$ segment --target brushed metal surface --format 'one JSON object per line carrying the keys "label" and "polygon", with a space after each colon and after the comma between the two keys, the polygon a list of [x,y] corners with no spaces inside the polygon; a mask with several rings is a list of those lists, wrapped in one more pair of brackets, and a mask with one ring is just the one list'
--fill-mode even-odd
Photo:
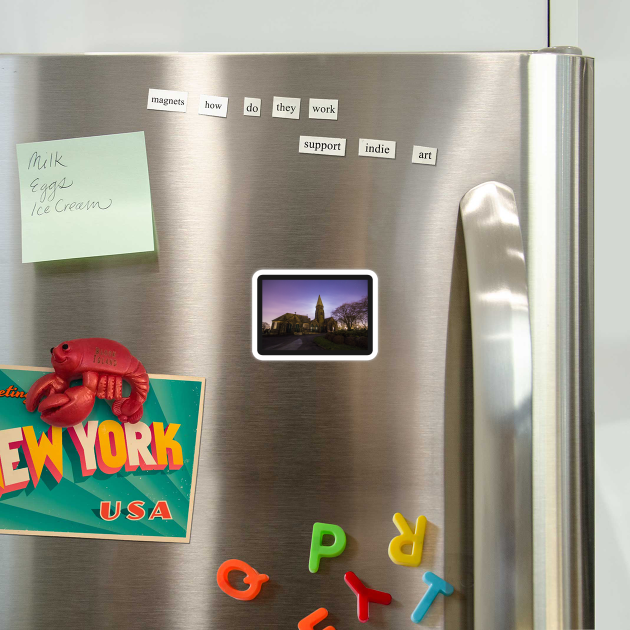
{"label": "brushed metal surface", "polygon": [[460,203],[468,269],[472,328],[474,391],[474,627],[495,630],[510,628],[531,628],[533,624],[532,543],[532,350],[525,256],[518,212],[513,191],[499,182],[486,182],[467,192]]}
{"label": "brushed metal surface", "polygon": [[[353,570],[372,587],[386,589],[395,596],[391,607],[374,607],[370,623],[376,628],[403,628],[425,589],[421,576],[425,569],[446,577],[457,589],[447,603],[438,597],[423,627],[472,627],[472,399],[469,389],[471,366],[466,282],[462,282],[461,239],[456,240],[459,202],[464,193],[483,181],[499,180],[515,190],[527,252],[531,189],[529,53],[486,54],[350,55],[173,55],[0,57],[0,363],[45,365],[48,348],[59,339],[84,336],[112,336],[129,347],[150,372],[206,376],[207,390],[192,536],[190,545],[0,537],[0,625],[12,628],[201,628],[224,629],[293,627],[313,609],[326,605],[336,628],[358,626],[355,598],[343,583],[343,572]],[[15,159],[16,142],[145,130],[158,246],[158,253],[27,265],[20,264],[19,190]],[[250,351],[251,275],[260,268],[371,268],[379,277],[379,354],[373,361],[357,363],[257,362]],[[422,513],[429,519],[421,569],[394,566],[387,557],[387,543],[396,533],[390,518],[398,510],[411,519]],[[232,555],[245,560],[272,578],[260,596],[248,605],[229,599],[215,585],[218,564]],[[349,533],[346,553],[311,576],[307,568],[311,525],[315,520],[338,523]],[[301,97],[304,113],[308,97],[339,98],[339,121],[272,119],[269,110],[273,95]],[[347,137],[345,159],[297,154],[298,135]],[[148,87],[189,91],[188,114],[146,111]],[[358,158],[358,137],[397,140],[397,160]],[[226,120],[196,115],[200,93],[229,96],[230,108]],[[439,147],[437,167],[411,165],[412,144]],[[263,98],[262,118],[242,117],[240,109],[244,95]],[[591,62],[575,58],[587,75]]]}
{"label": "brushed metal surface", "polygon": [[530,113],[527,186],[529,239],[526,247],[533,347],[534,543],[535,628],[594,628],[594,500],[593,479],[594,447],[593,351],[593,62],[577,56],[542,53],[530,56],[528,109]]}

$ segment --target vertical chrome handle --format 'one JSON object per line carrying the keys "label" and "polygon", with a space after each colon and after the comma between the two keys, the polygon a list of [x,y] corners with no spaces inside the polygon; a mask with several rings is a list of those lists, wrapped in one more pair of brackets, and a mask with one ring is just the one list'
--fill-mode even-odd
{"label": "vertical chrome handle", "polygon": [[482,630],[503,630],[531,628],[533,624],[532,536],[532,350],[524,248],[514,193],[509,187],[497,182],[486,182],[470,190],[460,202],[469,279],[472,331],[474,395],[474,612],[475,628]]}

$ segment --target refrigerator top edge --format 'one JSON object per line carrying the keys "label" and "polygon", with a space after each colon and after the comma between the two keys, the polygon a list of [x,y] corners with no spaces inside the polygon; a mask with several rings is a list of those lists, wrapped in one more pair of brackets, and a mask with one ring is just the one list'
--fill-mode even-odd
{"label": "refrigerator top edge", "polygon": [[375,52],[369,51],[343,52],[292,52],[280,51],[276,52],[256,51],[241,52],[237,51],[184,51],[118,51],[114,52],[100,51],[77,53],[15,53],[8,51],[0,53],[0,57],[18,57],[65,58],[89,56],[93,57],[122,56],[145,57],[206,57],[210,56],[223,57],[245,57],[249,56],[284,57],[320,57],[324,56],[343,57],[376,57],[389,56],[393,57],[450,56],[491,56],[552,54],[593,59],[593,57],[579,53],[544,48],[539,50],[453,51],[408,51],[402,52],[394,51],[390,52],[384,51]]}

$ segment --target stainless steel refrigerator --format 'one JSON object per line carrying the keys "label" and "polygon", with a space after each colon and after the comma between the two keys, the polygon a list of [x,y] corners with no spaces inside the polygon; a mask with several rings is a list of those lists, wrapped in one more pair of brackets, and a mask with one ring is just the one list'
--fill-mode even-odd
{"label": "stainless steel refrigerator", "polygon": [[[369,623],[376,628],[414,628],[409,616],[427,589],[421,575],[430,570],[454,585],[452,597],[438,596],[421,625],[432,629],[586,628],[593,626],[593,61],[574,48],[530,52],[411,54],[264,54],[4,55],[0,64],[0,364],[46,366],[50,347],[65,338],[108,337],[131,347],[150,373],[205,376],[206,395],[191,541],[185,544],[0,535],[0,628],[213,628],[290,628],[322,605],[331,612],[322,627],[357,628],[356,598],[342,580],[346,570],[394,597],[391,606],[372,606]],[[16,143],[132,132],[145,132],[157,248],[151,253],[22,264]],[[370,361],[261,361],[252,353],[252,276],[265,270],[371,270],[378,279],[378,354]],[[240,557],[271,578],[253,602],[231,600],[217,586],[216,571],[224,559]],[[398,511],[411,521],[424,514],[428,520],[421,567],[399,567],[388,559],[387,544],[398,533],[391,520]],[[314,522],[337,523],[348,535],[347,551],[312,575],[307,567]],[[186,114],[147,109],[147,93],[153,88],[188,91]],[[299,153],[300,136],[346,139],[344,157]],[[360,156],[359,138],[397,142],[395,160]],[[197,115],[197,103],[203,93],[229,98],[226,118]],[[309,118],[309,98],[338,99],[337,120]],[[301,98],[300,119],[272,117],[273,97]],[[412,162],[416,146],[437,149],[435,164]],[[261,116],[243,116],[244,97],[261,98]]]}

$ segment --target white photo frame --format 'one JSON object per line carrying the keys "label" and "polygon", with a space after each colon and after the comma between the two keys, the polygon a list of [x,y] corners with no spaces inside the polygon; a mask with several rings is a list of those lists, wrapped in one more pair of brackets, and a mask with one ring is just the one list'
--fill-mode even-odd
{"label": "white photo frame", "polygon": [[[252,352],[255,358],[262,361],[371,361],[378,355],[378,277],[374,271],[361,269],[331,269],[303,270],[264,269],[256,272],[252,278]],[[372,278],[372,316],[369,324],[372,329],[372,351],[368,354],[331,355],[327,356],[319,354],[310,356],[302,354],[290,355],[286,354],[280,355],[260,354],[258,350],[259,331],[258,310],[258,278],[266,275],[289,276],[335,276],[366,275]]]}

